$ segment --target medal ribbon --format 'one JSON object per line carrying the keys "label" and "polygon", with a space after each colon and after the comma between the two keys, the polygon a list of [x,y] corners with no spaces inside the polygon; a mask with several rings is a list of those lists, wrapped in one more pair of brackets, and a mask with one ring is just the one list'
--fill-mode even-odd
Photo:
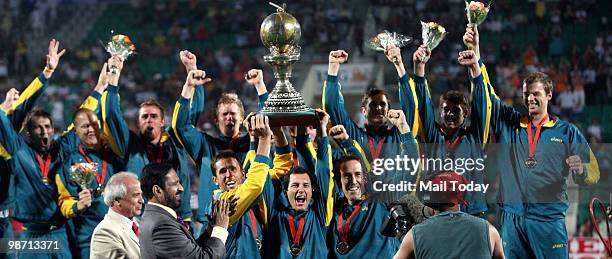
{"label": "medal ribbon", "polygon": [[295,245],[299,245],[300,244],[301,236],[302,235],[305,223],[305,217],[301,217],[299,222],[299,226],[296,232],[294,221],[294,219],[293,215],[289,214],[287,216],[291,234],[293,240],[293,244]]}
{"label": "medal ribbon", "polygon": [[[102,176],[99,175],[96,169],[96,174],[95,174],[97,182],[99,187],[102,187],[103,184],[106,176],[107,163],[105,157],[106,159],[106,149],[103,154],[102,161],[103,159],[102,166]],[[82,145],[79,145],[79,151],[84,157],[88,163],[93,163],[91,159],[87,156],[82,147]]]}
{"label": "medal ribbon", "polygon": [[296,150],[292,151],[293,155],[294,165],[295,167],[299,166],[299,161],[296,151],[294,151]]}
{"label": "medal ribbon", "polygon": [[249,216],[253,230],[254,237],[257,239],[258,239],[258,234],[256,220],[254,213],[252,208],[250,209],[249,210]]}
{"label": "medal ribbon", "polygon": [[368,138],[368,142],[371,155],[373,160],[377,159],[379,156],[383,145],[382,144],[384,141],[386,137],[381,138],[378,142],[376,146],[377,147],[374,147],[372,138],[369,135]]}
{"label": "medal ribbon", "polygon": [[541,128],[542,126],[548,118],[548,113],[540,122],[536,128],[535,139],[533,139],[532,132],[532,123],[531,121],[528,125],[528,134],[529,154],[529,158],[534,158],[535,156],[536,148],[540,135]]}
{"label": "medal ribbon", "polygon": [[462,135],[460,134],[460,130],[462,129],[457,129],[455,133],[454,134],[452,139],[453,139],[452,143],[448,140],[446,140],[446,144],[447,146],[448,152],[451,152],[455,147],[458,142],[461,139]]}
{"label": "medal ribbon", "polygon": [[348,232],[350,224],[353,219],[359,211],[363,202],[364,201],[361,201],[352,212],[351,214],[346,221],[346,224],[343,224],[343,220],[342,219],[344,211],[342,210],[339,215],[338,220],[338,228],[340,236],[342,242],[348,243]]}
{"label": "medal ribbon", "polygon": [[227,150],[228,149],[233,151],[233,146],[236,141],[237,141],[240,136],[240,132],[238,132],[238,133],[234,135],[231,139],[231,140],[228,144]]}
{"label": "medal ribbon", "polygon": [[159,149],[158,152],[153,152],[153,151],[152,147],[148,149],[149,160],[154,162],[155,163],[161,163],[163,158],[163,142],[160,141]]}
{"label": "medal ribbon", "polygon": [[50,167],[52,156],[51,158],[50,154],[47,154],[44,162],[41,155],[37,153],[37,157],[39,165],[41,170],[42,176],[43,179],[47,178]]}

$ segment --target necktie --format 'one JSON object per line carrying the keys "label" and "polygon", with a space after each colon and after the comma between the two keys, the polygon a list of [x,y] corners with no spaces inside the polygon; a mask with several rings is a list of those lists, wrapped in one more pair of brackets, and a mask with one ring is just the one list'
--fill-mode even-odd
{"label": "necktie", "polygon": [[188,224],[184,221],[182,217],[178,216],[177,215],[177,220],[178,220],[180,224],[188,230],[190,230],[189,224]]}
{"label": "necktie", "polygon": [[138,237],[138,227],[136,223],[137,222],[133,222],[132,227],[132,229],[137,237]]}

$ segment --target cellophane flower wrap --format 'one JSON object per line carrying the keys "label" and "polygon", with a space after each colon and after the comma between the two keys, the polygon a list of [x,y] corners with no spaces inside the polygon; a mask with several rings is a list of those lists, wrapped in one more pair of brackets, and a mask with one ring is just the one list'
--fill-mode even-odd
{"label": "cellophane flower wrap", "polygon": [[378,51],[385,51],[386,48],[390,46],[395,46],[400,48],[406,46],[411,40],[411,38],[394,32],[384,31],[371,38],[367,44],[368,48]]}
{"label": "cellophane flower wrap", "polygon": [[117,55],[121,57],[125,61],[130,56],[134,54],[136,50],[135,46],[129,37],[121,34],[117,34],[112,36],[110,41],[105,46],[106,51],[112,55]]}
{"label": "cellophane flower wrap", "polygon": [[92,163],[83,162],[81,163],[77,163],[72,165],[70,169],[70,175],[71,179],[79,185],[83,190],[89,188],[97,172],[97,163]]}
{"label": "cellophane flower wrap", "polygon": [[469,1],[471,2],[466,1],[466,11],[468,22],[473,24],[480,25],[486,18],[489,12],[491,3],[485,5],[484,3],[477,1]]}
{"label": "cellophane flower wrap", "polygon": [[424,44],[431,50],[438,46],[443,39],[447,33],[444,27],[434,22],[428,22],[426,23],[421,21],[422,29],[422,39]]}

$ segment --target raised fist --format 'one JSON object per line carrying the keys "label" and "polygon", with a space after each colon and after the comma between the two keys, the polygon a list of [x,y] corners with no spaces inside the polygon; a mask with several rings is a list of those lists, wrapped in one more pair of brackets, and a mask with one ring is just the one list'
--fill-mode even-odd
{"label": "raised fist", "polygon": [[389,121],[395,126],[399,128],[402,124],[407,124],[407,123],[404,112],[401,110],[399,110],[389,109],[386,116]]}
{"label": "raised fist", "polygon": [[250,69],[245,76],[245,80],[250,84],[254,86],[261,84],[264,82],[263,77],[263,71],[259,69]]}
{"label": "raised fist", "polygon": [[211,79],[206,77],[206,72],[202,70],[193,70],[188,73],[188,75],[185,84],[190,87],[194,87],[198,85],[203,85],[213,80]]}
{"label": "raised fist", "polygon": [[333,139],[341,142],[346,140],[350,137],[349,136],[346,130],[343,125],[336,125],[329,130],[329,137],[330,135]]}
{"label": "raised fist", "polygon": [[182,63],[185,67],[187,71],[188,72],[193,70],[197,70],[197,60],[196,55],[187,50],[184,50],[179,52],[179,56]]}
{"label": "raised fist", "polygon": [[463,51],[459,52],[458,59],[459,64],[463,65],[464,66],[472,66],[478,63],[478,59],[474,51],[472,50],[465,50],[467,51]]}
{"label": "raised fist", "polygon": [[348,59],[348,53],[343,50],[334,50],[336,51],[331,51],[329,55],[329,63],[332,64],[340,64],[345,63]]}

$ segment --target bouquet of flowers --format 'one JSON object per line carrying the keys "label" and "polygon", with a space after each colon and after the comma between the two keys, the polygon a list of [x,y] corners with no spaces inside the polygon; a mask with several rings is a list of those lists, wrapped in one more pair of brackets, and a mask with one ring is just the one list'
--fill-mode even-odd
{"label": "bouquet of flowers", "polygon": [[89,163],[83,162],[81,163],[77,163],[71,166],[70,171],[70,178],[80,186],[82,190],[89,188],[97,172],[97,163]]}
{"label": "bouquet of flowers", "polygon": [[431,50],[438,46],[443,39],[447,33],[444,27],[434,22],[430,22],[426,23],[421,21],[422,29],[422,39],[424,44]]}
{"label": "bouquet of flowers", "polygon": [[105,46],[106,51],[112,55],[117,55],[121,57],[125,61],[130,56],[135,53],[135,46],[129,37],[121,34],[117,34],[112,36],[110,41]]}
{"label": "bouquet of flowers", "polygon": [[479,25],[485,20],[488,13],[490,9],[491,2],[488,3],[490,4],[485,5],[484,3],[476,1],[469,1],[471,2],[466,1],[466,10],[468,22],[474,24]]}
{"label": "bouquet of flowers", "polygon": [[378,51],[385,51],[386,48],[390,46],[403,47],[407,45],[411,40],[411,38],[394,32],[392,33],[385,30],[384,32],[378,34],[372,38],[370,40],[367,45],[368,48]]}

